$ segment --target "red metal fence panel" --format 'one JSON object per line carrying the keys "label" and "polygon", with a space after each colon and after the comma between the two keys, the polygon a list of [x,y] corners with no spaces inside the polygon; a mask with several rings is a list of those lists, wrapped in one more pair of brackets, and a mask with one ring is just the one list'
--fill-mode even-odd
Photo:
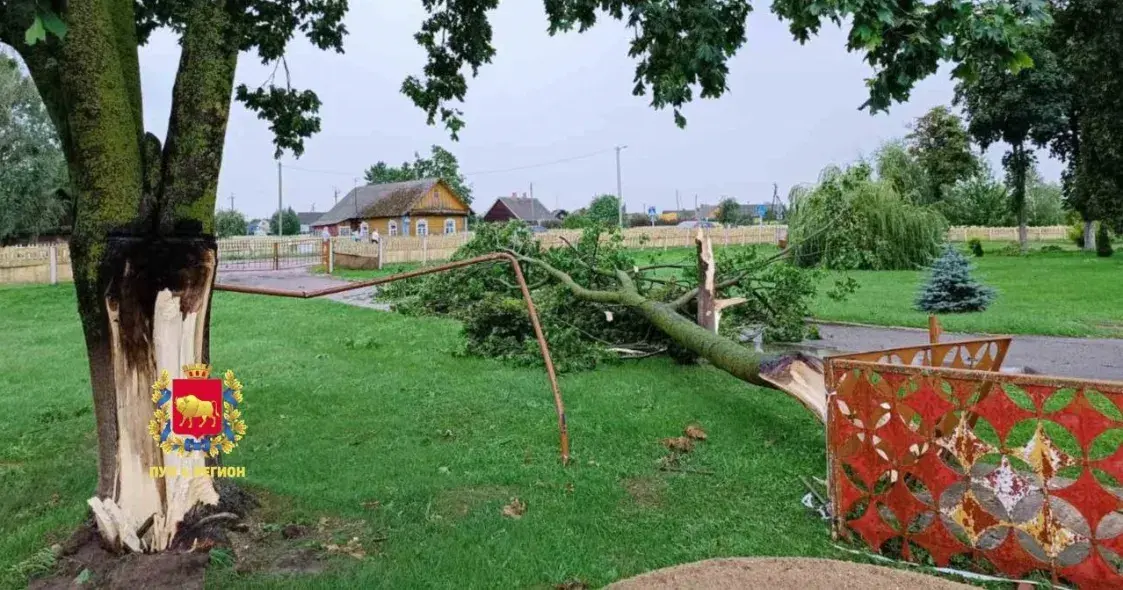
{"label": "red metal fence panel", "polygon": [[970,365],[998,370],[1009,338],[935,345],[828,359],[828,459],[835,531],[846,538],[858,537],[876,551],[945,567],[954,559],[1017,578],[1035,570],[1082,588],[1123,588],[1123,383],[1097,382],[959,368]]}

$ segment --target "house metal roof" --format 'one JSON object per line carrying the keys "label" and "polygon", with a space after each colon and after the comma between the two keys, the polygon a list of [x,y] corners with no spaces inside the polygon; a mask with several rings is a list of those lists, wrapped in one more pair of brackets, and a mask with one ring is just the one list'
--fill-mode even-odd
{"label": "house metal roof", "polygon": [[526,197],[499,197],[496,202],[501,203],[519,219],[525,221],[534,221],[554,219],[555,215],[536,198]]}

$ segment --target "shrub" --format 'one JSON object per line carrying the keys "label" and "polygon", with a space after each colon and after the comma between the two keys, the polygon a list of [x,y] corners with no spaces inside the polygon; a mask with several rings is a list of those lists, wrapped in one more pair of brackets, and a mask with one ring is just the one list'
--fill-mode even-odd
{"label": "shrub", "polygon": [[906,270],[924,266],[937,254],[946,234],[947,224],[943,217],[933,209],[911,203],[897,193],[890,182],[871,179],[870,167],[863,162],[844,170],[829,167],[821,174],[819,184],[795,200],[789,220],[789,240],[793,247],[793,257],[797,264],[804,267],[821,266],[828,269]]}
{"label": "shrub", "polygon": [[998,250],[997,255],[1002,256],[1022,256],[1023,254],[1020,243],[1018,242],[1009,242],[1000,249]]}
{"label": "shrub", "polygon": [[1084,244],[1084,222],[1077,217],[1077,220],[1069,224],[1066,233],[1069,240],[1079,248],[1083,248]]}
{"label": "shrub", "polygon": [[916,303],[917,310],[929,313],[958,313],[982,311],[992,302],[995,296],[994,290],[979,283],[970,276],[971,266],[967,258],[949,245],[931,267],[929,279],[919,293]]}
{"label": "shrub", "polygon": [[1043,253],[1051,253],[1064,252],[1064,248],[1058,245],[1054,244],[1050,244],[1040,247],[1039,251]]}
{"label": "shrub", "polygon": [[1110,257],[1113,253],[1113,248],[1111,242],[1111,238],[1106,224],[1100,221],[1099,227],[1096,233],[1096,254],[1100,257]]}
{"label": "shrub", "polygon": [[967,243],[970,250],[974,256],[978,257],[982,257],[984,253],[981,240],[978,238],[971,238]]}

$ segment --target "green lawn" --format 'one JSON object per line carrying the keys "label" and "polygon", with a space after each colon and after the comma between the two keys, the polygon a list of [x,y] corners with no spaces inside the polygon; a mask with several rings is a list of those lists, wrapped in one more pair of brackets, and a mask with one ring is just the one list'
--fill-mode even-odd
{"label": "green lawn", "polygon": [[[456,355],[457,325],[443,320],[405,317],[323,301],[303,301],[219,293],[214,298],[212,340],[215,370],[234,369],[245,385],[248,434],[228,463],[247,467],[247,482],[267,501],[259,516],[269,521],[273,543],[308,543],[281,540],[277,527],[290,522],[318,523],[325,516],[345,537],[359,536],[366,558],[334,557],[327,571],[314,577],[286,577],[211,567],[209,587],[549,588],[572,577],[595,586],[652,569],[719,555],[840,555],[831,547],[826,525],[799,504],[805,489],[799,477],[824,475],[823,429],[799,404],[779,393],[753,388],[709,368],[686,369],[658,359],[562,377],[575,461],[567,469],[559,466],[556,417],[544,373]],[[95,445],[86,360],[71,286],[0,288],[0,489],[0,574],[61,539],[83,519],[95,478]],[[666,453],[658,440],[677,435],[693,420],[702,423],[710,438],[685,459],[691,468],[713,471],[712,475],[660,472],[655,462]],[[516,521],[502,516],[501,509],[514,496],[527,503],[526,515]]]}
{"label": "green lawn", "polygon": [[[1034,252],[1027,256],[996,256],[999,246],[987,244],[984,257],[971,259],[975,267],[975,278],[997,290],[999,294],[991,307],[981,313],[941,315],[939,320],[946,331],[965,332],[1083,336],[1123,337],[1123,254],[1101,259],[1092,254],[1067,249],[1063,252]],[[860,285],[859,290],[843,302],[832,301],[821,293],[813,305],[813,315],[818,319],[896,326],[927,327],[927,315],[912,309],[916,294],[927,277],[923,271],[858,272],[849,273]]]}

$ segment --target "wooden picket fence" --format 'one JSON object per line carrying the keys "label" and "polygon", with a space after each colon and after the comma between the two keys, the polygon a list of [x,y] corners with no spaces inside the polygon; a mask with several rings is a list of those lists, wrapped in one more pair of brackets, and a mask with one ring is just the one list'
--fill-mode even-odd
{"label": "wooden picket fence", "polygon": [[[321,264],[322,241],[317,236],[247,236],[218,240],[220,270],[241,270],[264,271],[306,267]],[[338,253],[369,257],[381,257],[383,264],[424,263],[447,260],[473,236],[471,232],[450,235],[412,236],[383,236],[380,244],[355,242],[345,237],[333,238],[333,250]],[[0,247],[0,283],[44,283],[70,279],[70,259],[67,244]],[[622,231],[624,247],[634,249],[661,249],[693,247],[697,229],[666,226],[628,228]],[[708,228],[704,230],[711,238],[715,247],[751,244],[774,244],[787,235],[787,227],[782,225],[759,225],[725,228]],[[948,233],[949,242],[962,242],[974,238],[990,241],[1017,241],[1018,227],[951,227]],[[575,241],[581,236],[581,230],[551,230],[534,235],[548,248],[563,246],[564,240]],[[1030,241],[1063,240],[1067,238],[1067,226],[1028,227]]]}

